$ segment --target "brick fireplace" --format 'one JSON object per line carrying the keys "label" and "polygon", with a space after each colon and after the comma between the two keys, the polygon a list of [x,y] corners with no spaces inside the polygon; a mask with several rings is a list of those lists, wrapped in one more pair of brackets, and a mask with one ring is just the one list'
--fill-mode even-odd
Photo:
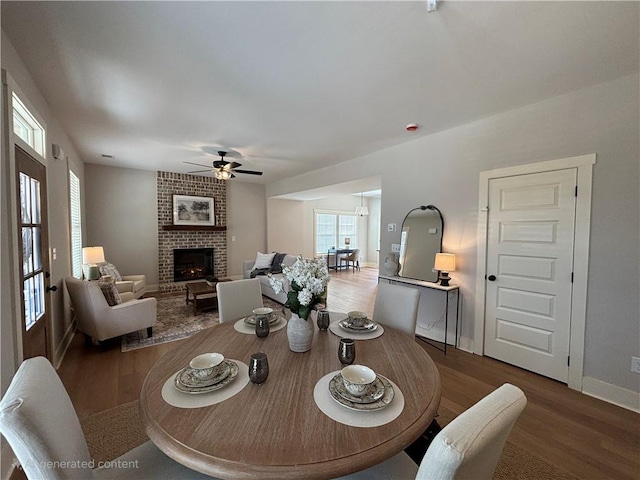
{"label": "brick fireplace", "polygon": [[[209,177],[158,171],[157,176],[158,245],[159,253],[159,289],[161,293],[183,291],[186,283],[182,281],[174,282],[174,249],[193,249],[214,248],[214,268],[215,274],[219,279],[227,275],[226,222],[226,182]],[[215,199],[214,206],[216,222],[216,227],[184,226],[173,226],[173,198],[174,194],[210,197]]]}

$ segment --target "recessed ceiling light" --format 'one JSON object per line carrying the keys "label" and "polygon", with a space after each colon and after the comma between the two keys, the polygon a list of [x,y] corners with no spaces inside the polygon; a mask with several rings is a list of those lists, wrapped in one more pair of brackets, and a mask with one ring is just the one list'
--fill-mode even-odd
{"label": "recessed ceiling light", "polygon": [[416,131],[419,127],[419,125],[414,123],[409,123],[405,128],[407,131],[412,132]]}

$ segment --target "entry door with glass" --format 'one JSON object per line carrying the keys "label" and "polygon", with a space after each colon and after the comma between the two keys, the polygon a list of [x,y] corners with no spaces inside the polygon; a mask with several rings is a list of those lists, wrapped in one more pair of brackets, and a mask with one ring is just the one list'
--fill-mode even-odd
{"label": "entry door with glass", "polygon": [[48,255],[47,213],[46,202],[46,168],[16,145],[15,150],[17,168],[18,216],[20,259],[20,278],[22,286],[22,330],[23,358],[42,356],[49,357],[48,344],[48,304],[46,294],[49,274]]}

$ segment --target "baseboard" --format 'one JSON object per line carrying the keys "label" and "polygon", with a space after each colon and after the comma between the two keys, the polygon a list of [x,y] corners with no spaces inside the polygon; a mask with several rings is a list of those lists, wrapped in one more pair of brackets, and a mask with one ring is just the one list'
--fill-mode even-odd
{"label": "baseboard", "polygon": [[73,339],[75,332],[76,326],[76,322],[72,321],[69,327],[65,333],[61,342],[56,350],[54,354],[54,360],[53,364],[56,371],[60,366],[69,347]]}
{"label": "baseboard", "polygon": [[0,479],[5,480],[9,480],[14,470],[17,463],[17,460],[11,448],[4,438],[2,440],[2,447],[0,451]]}
{"label": "baseboard", "polygon": [[640,413],[640,396],[637,392],[604,382],[595,378],[583,376],[582,393],[635,412]]}
{"label": "baseboard", "polygon": [[459,342],[458,348],[468,353],[474,353],[474,340],[470,338],[464,337],[460,337]]}

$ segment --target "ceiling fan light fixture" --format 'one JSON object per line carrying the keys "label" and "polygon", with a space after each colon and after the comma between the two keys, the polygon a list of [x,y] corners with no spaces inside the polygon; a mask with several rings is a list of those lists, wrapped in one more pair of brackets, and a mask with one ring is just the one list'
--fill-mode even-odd
{"label": "ceiling fan light fixture", "polygon": [[216,179],[223,180],[228,180],[233,177],[232,176],[231,172],[226,170],[217,170],[214,172],[214,176]]}
{"label": "ceiling fan light fixture", "polygon": [[361,193],[361,205],[356,207],[355,214],[355,215],[360,216],[368,216],[369,214],[368,207],[363,205],[363,193]]}

